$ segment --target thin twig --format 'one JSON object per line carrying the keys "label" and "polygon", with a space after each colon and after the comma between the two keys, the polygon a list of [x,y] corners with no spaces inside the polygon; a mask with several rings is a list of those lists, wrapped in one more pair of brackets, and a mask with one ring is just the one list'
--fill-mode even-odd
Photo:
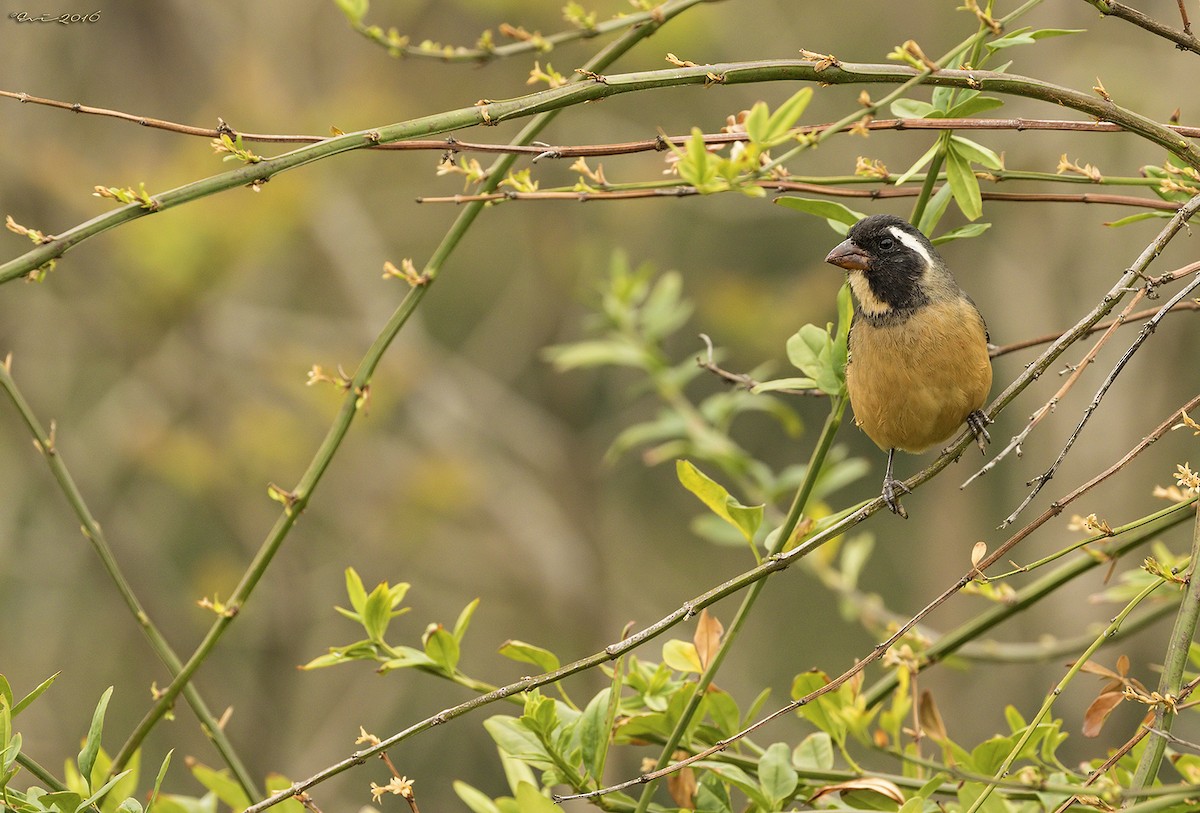
{"label": "thin twig", "polygon": [[[24,397],[11,373],[12,356],[10,354],[0,365],[0,386],[8,395],[33,437],[35,448],[41,453],[65,498],[79,521],[81,531],[99,557],[103,567],[155,653],[173,677],[181,671],[182,664],[177,654],[144,608],[120,567],[100,523],[94,517],[66,464],[58,447],[54,421],[47,432]],[[256,785],[221,726],[195,687],[189,683],[184,689],[184,696],[204,730],[232,772],[234,780],[248,796],[258,793]]]}
{"label": "thin twig", "polygon": [[1178,4],[1184,19],[1184,30],[1178,31],[1152,18],[1140,11],[1113,0],[1084,0],[1100,11],[1103,15],[1117,17],[1133,24],[1151,33],[1175,43],[1176,48],[1200,54],[1200,41],[1191,32],[1182,0]]}
{"label": "thin twig", "polygon": [[[1036,496],[1056,472],[1108,390],[1128,362],[1154,331],[1161,320],[1174,305],[1183,299],[1200,285],[1200,273],[1191,282],[1181,290],[1149,320],[1145,324],[1137,337],[1110,372],[1085,411],[1078,425],[1068,438],[1058,457],[1047,470],[1029,482],[1035,486],[1013,513],[1005,521],[1005,526],[1014,521],[1016,517]],[[1200,202],[1200,198],[1196,198],[1192,202]]]}
{"label": "thin twig", "polygon": [[[416,139],[398,143],[371,145],[368,149],[386,151],[437,151],[521,154],[538,158],[561,159],[583,157],[601,157],[648,152],[665,152],[672,146],[684,146],[694,136],[677,135],[606,144],[582,145],[523,145],[461,141],[455,138],[437,139]],[[0,90],[0,97],[77,113],[118,119],[145,127],[189,136],[213,139],[225,134],[253,143],[306,144],[326,140],[329,136],[302,134],[274,134],[242,132],[220,120],[216,128],[201,127],[116,110],[35,96],[24,92]],[[941,130],[952,129],[1115,133],[1126,132],[1121,126],[1107,121],[1085,121],[1019,118],[993,119],[961,118],[926,119],[892,118],[872,120],[864,125],[872,131]],[[703,134],[705,144],[719,145],[748,141],[747,133]],[[1170,129],[1187,138],[1200,138],[1200,127],[1171,124]],[[796,135],[805,135],[826,130],[829,123],[796,127],[792,132]],[[849,131],[852,126],[843,126],[840,131]]]}
{"label": "thin twig", "polygon": [[1022,445],[1033,430],[1045,417],[1051,413],[1079,379],[1101,349],[1121,324],[1127,320],[1129,314],[1145,294],[1145,288],[1141,288],[1117,318],[1110,322],[1108,328],[1086,353],[1080,362],[1073,366],[1071,373],[1061,386],[1049,400],[1033,413],[1026,425],[1017,435],[1013,436],[1005,447],[989,461],[966,480],[959,488],[964,488],[979,477],[988,473],[1014,451],[1020,457]]}
{"label": "thin twig", "polygon": [[[499,192],[416,197],[416,203],[441,204],[450,203],[459,205],[472,202],[531,201],[563,200],[576,202],[619,201],[642,199],[690,197],[701,194],[695,187],[681,184],[663,187],[611,190],[567,190],[520,191],[508,190]],[[1073,203],[1117,205],[1168,211],[1176,211],[1180,204],[1163,199],[1100,193],[1013,193],[981,190],[982,200],[1013,202]],[[773,192],[796,191],[833,197],[869,199],[915,198],[922,190],[918,187],[901,187],[885,186],[867,190],[838,188],[820,184],[777,180],[758,180],[753,184]]]}

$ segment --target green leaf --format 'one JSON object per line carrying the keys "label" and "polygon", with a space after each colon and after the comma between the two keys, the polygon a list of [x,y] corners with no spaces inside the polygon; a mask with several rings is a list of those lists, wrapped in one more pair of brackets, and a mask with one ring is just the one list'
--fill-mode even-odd
{"label": "green leaf", "polygon": [[767,123],[765,136],[757,141],[768,147],[785,142],[790,136],[790,131],[797,123],[811,100],[813,92],[811,87],[803,87],[776,109]]}
{"label": "green leaf", "polygon": [[461,643],[472,617],[480,602],[480,598],[476,598],[463,608],[457,619],[452,633],[454,638],[457,642]]}
{"label": "green leaf", "polygon": [[808,389],[818,389],[817,383],[811,378],[792,377],[788,378],[776,379],[758,383],[751,390],[752,393],[756,394],[787,389],[795,389],[799,390]]}
{"label": "green leaf", "polygon": [[353,610],[361,617],[365,610],[367,599],[367,594],[361,578],[353,567],[348,567],[345,572],[346,590]]}
{"label": "green leaf", "polygon": [[118,773],[110,778],[78,805],[76,813],[81,813],[85,809],[94,806],[100,798],[107,794],[119,783],[128,778],[133,770],[127,770]]}
{"label": "green leaf", "polygon": [[496,715],[484,721],[485,729],[496,743],[502,752],[522,762],[541,768],[549,768],[552,764],[552,759],[537,736],[525,726],[520,724],[517,718],[507,715]]}
{"label": "green leaf", "polygon": [[237,782],[224,770],[216,770],[203,764],[192,765],[192,774],[198,782],[213,793],[224,803],[236,811],[241,811],[250,805],[251,801]]}
{"label": "green leaf", "polygon": [[721,777],[725,781],[744,793],[752,803],[756,805],[762,810],[772,810],[777,809],[772,806],[752,777],[740,768],[731,764],[702,760],[695,763],[695,767],[702,767]]}
{"label": "green leaf", "polygon": [[776,203],[785,207],[824,218],[834,231],[841,235],[845,235],[849,228],[866,216],[839,203],[832,201],[804,198],[793,196],[784,196],[775,199]]}
{"label": "green leaf", "polygon": [[830,395],[837,395],[842,391],[844,371],[835,365],[833,340],[828,331],[811,324],[806,324],[786,342],[786,350],[790,362],[816,383],[817,388]]}
{"label": "green leaf", "polygon": [[938,112],[932,104],[924,101],[901,98],[891,103],[890,108],[892,114],[898,118],[920,119],[925,118],[934,112]]}
{"label": "green leaf", "polygon": [[483,792],[460,780],[454,780],[452,787],[462,802],[474,813],[500,813],[500,809],[492,799]]}
{"label": "green leaf", "polygon": [[767,138],[769,115],[767,103],[758,100],[751,107],[744,121],[745,131],[752,142],[761,145],[765,144]]}
{"label": "green leaf", "polygon": [[383,643],[386,631],[392,617],[392,591],[386,583],[381,582],[367,597],[361,615],[361,622],[370,640],[379,643]]}
{"label": "green leaf", "polygon": [[955,149],[951,148],[946,155],[946,168],[948,182],[955,200],[963,214],[970,220],[977,220],[982,214],[982,199],[978,181],[965,158]]}
{"label": "green leaf", "polygon": [[579,720],[577,731],[580,744],[583,766],[587,773],[598,785],[603,784],[602,780],[610,739],[610,733],[607,727],[607,717],[612,692],[611,687],[606,687],[594,696],[586,706]]}
{"label": "green leaf", "polygon": [[419,668],[434,671],[439,671],[439,665],[425,653],[408,646],[392,647],[395,657],[382,662],[379,668],[379,673],[384,673],[401,668]]}
{"label": "green leaf", "polygon": [[967,118],[989,110],[1003,106],[1004,102],[999,98],[976,95],[957,103],[947,111],[946,118]]}
{"label": "green leaf", "polygon": [[643,334],[652,341],[657,341],[673,333],[681,327],[691,315],[693,307],[690,302],[682,301],[682,277],[678,272],[670,271],[661,275],[655,283],[640,308],[640,319]]}
{"label": "green leaf", "polygon": [[522,813],[562,813],[561,808],[551,800],[542,794],[534,784],[523,782],[518,787],[516,793],[516,800]]}
{"label": "green leaf", "polygon": [[939,137],[911,166],[894,181],[894,186],[900,186],[907,182],[909,179],[922,170],[931,162],[941,148],[942,150],[943,140]]}
{"label": "green leaf", "polygon": [[791,764],[791,751],[786,743],[779,742],[770,745],[760,759],[758,773],[760,786],[764,795],[772,802],[771,810],[781,810],[784,802],[791,798],[798,785],[798,774]]}
{"label": "green leaf", "polygon": [[748,542],[752,542],[754,536],[763,520],[764,505],[745,506],[731,496],[725,488],[710,478],[688,461],[678,460],[676,466],[678,478],[681,484],[696,496],[718,516],[724,519],[739,530]]}
{"label": "green leaf", "polygon": [[96,707],[84,746],[77,758],[77,764],[80,774],[89,787],[92,769],[95,764],[100,748],[104,717],[109,700],[114,688],[110,686],[102,695]]}
{"label": "green leaf", "polygon": [[823,731],[819,731],[809,735],[795,748],[792,759],[796,767],[807,772],[818,771],[830,771],[834,765],[834,748],[832,740],[829,734]]}
{"label": "green leaf", "polygon": [[152,808],[157,801],[161,785],[164,779],[170,764],[174,748],[167,752],[162,762],[154,783],[152,791],[147,803],[147,809]]}
{"label": "green leaf", "polygon": [[838,394],[840,394],[845,382],[845,368],[848,362],[848,341],[854,314],[854,304],[848,279],[839,289],[836,299],[838,318],[837,329],[833,339],[831,351],[831,358],[833,369],[839,383]]}
{"label": "green leaf", "polygon": [[953,145],[953,149],[970,162],[979,164],[988,168],[998,170],[1003,168],[1003,164],[999,156],[992,150],[969,139],[953,134],[950,138]]}
{"label": "green leaf", "polygon": [[361,24],[369,8],[369,0],[335,0],[336,3],[352,24],[358,25]]}
{"label": "green leaf", "polygon": [[678,672],[699,674],[703,671],[699,656],[694,644],[676,639],[670,639],[663,646],[662,650],[663,662]]}
{"label": "green leaf", "polygon": [[543,648],[517,640],[508,640],[498,650],[500,655],[514,661],[529,663],[536,666],[543,672],[551,672],[557,670],[560,666],[560,661],[555,654]]}
{"label": "green leaf", "polygon": [[54,810],[60,813],[76,813],[83,799],[79,794],[72,791],[58,791],[43,794],[38,799],[39,803],[45,805],[44,810]]}
{"label": "green leaf", "polygon": [[931,240],[934,245],[938,245],[955,240],[974,237],[983,233],[991,227],[991,223],[973,223],[953,229]]}
{"label": "green leaf", "polygon": [[1161,219],[1170,217],[1172,213],[1161,211],[1155,211],[1153,212],[1144,212],[1124,217],[1104,224],[1106,226],[1115,228],[1150,219]]}
{"label": "green leaf", "polygon": [[[848,729],[845,722],[837,712],[838,704],[836,692],[827,692],[797,710],[800,715],[831,736],[836,743],[844,743]],[[796,675],[791,688],[791,698],[796,700],[806,696],[828,684],[828,676],[818,670],[814,670]]]}
{"label": "green leaf", "polygon": [[937,224],[945,212],[952,197],[952,190],[948,184],[942,184],[930,199],[918,219],[917,226],[926,235],[934,233]]}
{"label": "green leaf", "polygon": [[610,365],[647,369],[651,363],[651,359],[643,349],[623,340],[591,340],[545,348],[542,355],[560,372],[581,368]]}
{"label": "green leaf", "polygon": [[458,642],[454,636],[439,624],[431,625],[424,637],[425,655],[449,675],[455,671],[460,655],[460,648]]}
{"label": "green leaf", "polygon": [[695,126],[683,152],[672,146],[673,151],[680,157],[676,166],[680,178],[686,183],[694,187],[702,194],[710,192],[718,191],[714,183],[717,179],[717,169],[718,159],[709,152],[701,129]]}
{"label": "green leaf", "polygon": [[1023,27],[1010,32],[1001,37],[986,43],[986,47],[993,52],[997,50],[1018,45],[1032,44],[1041,39],[1079,33],[1083,33],[1086,29],[1042,29],[1034,31],[1027,27]]}

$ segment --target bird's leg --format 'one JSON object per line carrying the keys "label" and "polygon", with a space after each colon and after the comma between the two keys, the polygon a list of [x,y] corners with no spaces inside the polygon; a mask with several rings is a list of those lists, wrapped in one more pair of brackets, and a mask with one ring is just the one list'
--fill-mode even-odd
{"label": "bird's leg", "polygon": [[882,495],[890,510],[906,520],[908,516],[906,511],[899,501],[899,493],[910,493],[910,489],[901,481],[894,478],[893,473],[893,461],[895,449],[891,448],[888,453],[887,463],[882,491]]}
{"label": "bird's leg", "polygon": [[983,412],[979,410],[975,410],[968,414],[966,421],[968,427],[974,436],[977,444],[982,453],[986,454],[986,449],[985,444],[991,442],[990,436],[985,427],[991,422]]}

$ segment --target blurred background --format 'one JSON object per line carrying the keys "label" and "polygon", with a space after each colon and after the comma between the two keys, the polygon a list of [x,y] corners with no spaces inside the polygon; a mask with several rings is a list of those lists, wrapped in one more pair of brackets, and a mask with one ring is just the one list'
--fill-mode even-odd
{"label": "blurred background", "polygon": [[[494,654],[506,638],[529,640],[573,661],[617,639],[627,621],[641,627],[753,564],[745,549],[712,546],[688,527],[703,508],[677,484],[672,465],[645,467],[636,452],[605,461],[613,437],[658,409],[627,371],[590,370],[559,374],[542,357],[545,346],[580,339],[614,252],[681,274],[695,314],[667,346],[678,361],[700,353],[700,331],[724,349],[726,369],[788,371],[783,343],[803,323],[832,321],[840,274],[821,261],[839,238],[823,222],[741,194],[618,203],[512,202],[484,211],[378,369],[368,405],[263,582],[196,679],[213,709],[234,708],[226,729],[257,777],[273,770],[300,779],[350,754],[360,725],[382,737],[470,696],[464,689],[409,671],[379,677],[367,663],[305,673],[294,667],[362,633],[331,609],[346,603],[342,570],[353,565],[366,583],[410,581],[412,612],[394,623],[392,639],[415,646],[428,622],[451,624],[465,603],[481,598],[461,662],[467,673],[500,685],[529,671]],[[43,422],[57,421],[58,447],[149,613],[185,658],[213,620],[195,601],[229,594],[277,515],[266,484],[292,487],[313,455],[340,402],[336,389],[304,386],[311,365],[354,367],[403,294],[404,284],[379,278],[384,260],[424,262],[459,211],[414,198],[463,192],[462,177],[436,175],[440,153],[356,151],[277,176],[258,193],[235,190],[132,223],[75,247],[42,284],[9,283],[0,294],[0,352],[13,352],[15,377]],[[525,92],[532,56],[479,66],[394,58],[350,29],[333,1],[6,3],[0,22],[0,88],[210,128],[221,118],[238,131],[325,134],[377,126]],[[116,595],[23,426],[7,401],[0,411],[0,664],[19,696],[59,669],[58,683],[18,720],[28,754],[55,771],[74,754],[101,691],[115,685],[104,744],[113,751],[150,704],[150,684],[170,682]],[[1067,328],[1087,312],[1159,229],[1161,220],[1112,230],[1103,224],[1134,211],[1094,205],[986,203],[987,234],[943,247],[950,266],[984,312],[997,344]],[[0,213],[55,234],[112,207],[90,193],[95,185],[164,190],[230,169],[204,140],[0,98]],[[1025,482],[1049,464],[1136,328],[1124,331],[1016,457],[960,494],[958,486],[981,461],[975,452],[907,500],[910,522],[879,513],[862,527],[877,539],[861,585],[907,617],[963,574],[977,539],[995,549],[1007,536],[995,528],[1026,493]],[[873,63],[910,37],[936,56],[976,29],[952,4],[727,0],[686,12],[609,71],[661,69],[668,51],[695,63],[797,57],[800,48]],[[1115,101],[1161,122],[1182,104],[1182,123],[1194,123],[1194,58],[1079,1],[1042,5],[1020,24],[1088,31],[1010,50],[1013,71],[1086,91],[1101,81]],[[874,642],[817,583],[794,568],[776,576],[717,682],[747,705],[763,685],[784,703],[793,674],[813,667],[840,673]],[[1197,390],[1194,315],[1170,316],[1118,381],[1066,463],[1025,518],[1114,461]],[[659,90],[567,110],[541,138],[552,144],[590,144],[716,129],[760,98],[774,107],[798,89],[782,84]],[[925,675],[955,738],[969,744],[1002,728],[1005,703],[1030,716],[1062,670],[1061,663],[941,667]],[[496,796],[507,792],[493,746],[480,725],[498,706],[413,738],[391,753],[429,810],[459,808],[449,783],[459,777]],[[558,3],[493,0],[374,0],[367,21],[424,40],[466,45],[503,22],[547,33],[565,28]],[[971,134],[1016,168],[1053,172],[1061,155],[1129,176],[1165,155],[1132,135],[998,132]],[[1196,452],[1195,439],[1175,432],[1066,513],[1098,513],[1113,526],[1165,506],[1149,492]],[[850,174],[860,154],[901,172],[934,141],[933,133],[907,132],[836,138],[787,166],[796,175]],[[1116,608],[1088,601],[1105,576],[1097,572],[995,632],[1004,642],[1075,636],[1108,620]],[[791,439],[770,418],[749,416],[735,426],[736,439],[776,467],[807,459],[827,407],[822,401],[796,400],[806,432]],[[1129,735],[1139,712],[1122,708],[1098,742],[1077,733],[1093,687],[1084,679],[1059,703],[1074,760],[1094,757]],[[218,764],[184,705],[147,741],[145,763],[158,764],[167,748]],[[836,508],[876,495],[885,457],[847,420],[838,443],[872,468],[832,500]],[[384,769],[372,762],[316,789],[325,810],[361,805]],[[992,428],[993,454],[1061,384],[1054,373],[1028,389]],[[1119,645],[1148,686],[1164,647],[1168,620]],[[818,87],[804,122],[832,121],[854,110],[860,87]],[[1027,562],[1077,539],[1064,514],[1014,553]],[[603,160],[613,183],[661,177],[661,154]],[[567,74],[602,45],[586,40],[537,57]],[[929,620],[943,630],[986,607],[982,598],[958,597]],[[1196,259],[1196,236],[1183,233],[1152,269],[1159,274]],[[99,11],[95,24],[18,24],[8,15]],[[996,115],[1078,119],[1068,110],[1010,99]],[[1031,349],[996,362],[996,394],[1038,353]],[[575,182],[566,162],[540,162],[534,171],[543,188]],[[458,134],[468,140],[508,141],[520,123]],[[762,740],[798,740],[807,728],[785,720]],[[908,214],[910,203],[850,202],[861,211]],[[197,795],[203,789],[177,766],[167,789]],[[1176,3],[1157,0],[1143,9],[1177,27]],[[604,683],[592,672],[567,684],[584,697]],[[26,251],[27,239],[5,232],[5,261]],[[930,456],[899,458],[902,477],[929,463]],[[697,398],[724,386],[704,376],[688,390]],[[617,0],[597,0],[601,19],[629,8]],[[632,762],[611,766],[614,780],[639,769]],[[712,608],[728,623],[737,598]],[[1186,550],[1187,524],[1166,541]],[[661,640],[640,654],[657,661]]]}

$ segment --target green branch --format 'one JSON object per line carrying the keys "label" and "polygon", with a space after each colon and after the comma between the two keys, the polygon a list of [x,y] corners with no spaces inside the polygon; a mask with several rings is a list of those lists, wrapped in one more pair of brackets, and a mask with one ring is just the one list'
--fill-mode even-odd
{"label": "green branch", "polygon": [[[17,386],[11,374],[11,358],[0,364],[0,384],[11,400],[33,436],[36,445],[80,523],[82,532],[98,555],[103,567],[149,642],[152,649],[174,677],[181,671],[182,665],[177,655],[146,612],[119,566],[100,525],[93,516],[57,448],[53,424],[47,432]],[[235,779],[245,793],[252,795],[257,793],[256,786],[224,732],[195,687],[188,685],[184,690],[184,696],[194,711],[203,729],[233,773]]]}
{"label": "green branch", "polygon": [[[667,88],[758,83],[777,81],[800,81],[827,84],[901,84],[915,80],[922,84],[973,89],[1034,99],[1069,108],[1118,125],[1170,151],[1195,168],[1200,168],[1200,148],[1166,126],[1105,99],[1033,78],[986,71],[940,70],[932,74],[901,66],[849,63],[824,64],[807,60],[763,60],[677,68],[603,76],[589,68],[590,79],[512,99],[448,111],[377,128],[341,135],[148,197],[148,203],[130,203],[56,235],[21,256],[0,265],[0,284],[27,275],[56,259],[82,241],[127,222],[233,188],[260,185],[283,172],[348,151],[528,117],[618,95]],[[636,35],[649,28],[649,24],[629,33]]]}
{"label": "green branch", "polygon": [[[1154,710],[1154,728],[1161,732],[1169,732],[1177,713],[1173,705],[1183,686],[1183,671],[1188,662],[1188,654],[1200,617],[1200,585],[1197,578],[1197,564],[1200,560],[1200,512],[1198,512],[1193,534],[1189,566],[1183,580],[1184,592],[1169,639],[1158,690],[1164,702]],[[1149,787],[1157,776],[1167,741],[1165,734],[1153,733],[1139,762],[1131,783],[1133,790]]]}

